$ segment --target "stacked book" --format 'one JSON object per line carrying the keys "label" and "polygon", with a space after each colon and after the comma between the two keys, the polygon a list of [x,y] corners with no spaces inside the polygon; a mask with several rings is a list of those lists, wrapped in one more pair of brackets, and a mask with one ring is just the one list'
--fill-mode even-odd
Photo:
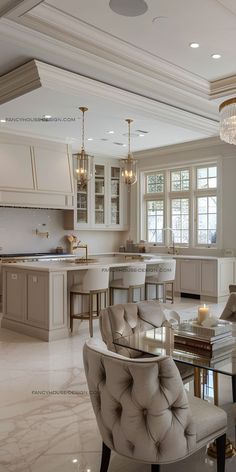
{"label": "stacked book", "polygon": [[174,328],[174,345],[175,349],[181,350],[201,355],[210,358],[220,355],[224,355],[231,352],[233,347],[235,344],[235,340],[232,336],[232,324],[225,321],[219,320],[218,325],[214,327],[203,327],[195,322],[181,323]]}

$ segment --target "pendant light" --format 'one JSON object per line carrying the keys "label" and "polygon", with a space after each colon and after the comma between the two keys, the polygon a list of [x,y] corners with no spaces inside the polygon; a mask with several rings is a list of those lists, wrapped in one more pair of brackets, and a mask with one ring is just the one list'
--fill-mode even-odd
{"label": "pendant light", "polygon": [[136,183],[137,181],[137,160],[134,159],[132,154],[130,150],[130,129],[131,123],[134,121],[131,119],[127,119],[125,120],[128,124],[128,154],[127,159],[122,159],[121,164],[122,170],[122,174],[121,172],[123,182],[128,185],[128,190],[130,190],[130,186]]}
{"label": "pendant light", "polygon": [[235,144],[236,146],[236,98],[232,98],[230,99],[225,101],[221,104],[219,108],[220,116],[220,136],[221,140],[231,144]]}
{"label": "pendant light", "polygon": [[84,115],[88,108],[84,107],[79,107],[79,109],[82,113],[82,144],[80,152],[73,154],[74,162],[74,174],[76,179],[81,187],[85,187],[87,183],[93,176],[93,156],[90,155],[86,153],[84,146]]}

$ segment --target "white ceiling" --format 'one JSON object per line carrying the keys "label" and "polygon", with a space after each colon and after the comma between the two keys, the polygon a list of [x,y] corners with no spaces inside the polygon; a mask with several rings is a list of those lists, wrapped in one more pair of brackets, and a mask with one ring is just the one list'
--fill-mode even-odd
{"label": "white ceiling", "polygon": [[[77,19],[109,35],[125,42],[162,59],[209,80],[214,80],[218,78],[233,75],[236,71],[235,61],[236,57],[235,49],[236,37],[236,0],[146,0],[149,8],[144,15],[137,17],[126,17],[118,15],[109,8],[109,0],[52,0],[48,0],[44,3],[52,6]],[[200,48],[194,50],[189,47],[189,43],[194,41],[200,42]],[[212,60],[211,54],[217,52],[223,56],[220,60]]]}
{"label": "white ceiling", "polygon": [[[144,16],[130,18],[117,15],[109,9],[109,0],[48,0],[28,11],[28,6],[36,4],[38,0],[22,0],[21,8],[25,7],[25,14],[17,12],[0,20],[0,73],[3,74],[34,58],[59,67],[137,94],[137,102],[113,99],[111,89],[105,98],[96,93],[96,87],[87,91],[78,89],[76,94],[66,86],[60,90],[51,83],[41,88],[10,101],[0,106],[0,118],[15,117],[40,117],[44,114],[60,117],[65,116],[78,117],[78,106],[89,106],[86,122],[87,137],[93,137],[94,141],[85,142],[88,152],[115,156],[126,155],[127,147],[116,146],[114,142],[127,143],[125,118],[134,118],[133,130],[142,129],[149,131],[145,136],[132,138],[132,150],[137,151],[204,138],[218,134],[218,100],[210,101],[211,82],[218,78],[234,76],[236,72],[236,55],[235,51],[236,35],[236,0],[146,0],[149,8]],[[4,130],[70,141],[75,152],[80,146],[80,119],[73,122],[14,122],[0,123],[0,130]],[[227,96],[228,89],[233,93],[233,77],[226,84],[220,81],[219,93],[216,89],[215,97]],[[169,119],[161,113],[160,101],[169,106]],[[216,52],[222,53],[222,59],[213,61],[209,55]],[[191,41],[199,41],[200,48],[193,50],[188,46]],[[184,109],[189,112],[189,126],[186,117],[182,119]],[[147,109],[141,105],[140,96],[147,101]],[[112,129],[116,132],[110,136],[105,132]],[[152,102],[149,110],[149,98]],[[196,117],[196,127],[194,120],[194,113]]]}
{"label": "white ceiling", "polygon": [[[133,106],[128,105],[125,107],[114,100],[104,99],[83,91],[75,96],[69,92],[65,93],[53,91],[52,89],[40,88],[0,106],[0,118],[18,119],[14,122],[0,123],[0,130],[27,133],[47,138],[64,140],[71,144],[74,151],[78,150],[81,144],[81,113],[78,109],[79,106],[87,106],[89,109],[85,116],[86,150],[91,153],[109,155],[116,157],[126,156],[127,152],[127,127],[126,118],[131,118],[135,121],[132,125],[132,132],[139,130],[149,131],[146,135],[132,137],[131,144],[133,151],[148,149],[161,146],[204,138],[209,136],[209,132],[196,131],[159,120],[147,114]],[[76,120],[59,122],[51,121],[46,122],[34,121],[17,121],[24,119],[32,119],[42,118],[46,113],[55,118],[71,118]],[[114,142],[124,143],[124,147],[114,144]],[[106,132],[115,131],[112,135]],[[95,141],[87,141],[91,137]],[[109,141],[100,141],[105,138]]]}

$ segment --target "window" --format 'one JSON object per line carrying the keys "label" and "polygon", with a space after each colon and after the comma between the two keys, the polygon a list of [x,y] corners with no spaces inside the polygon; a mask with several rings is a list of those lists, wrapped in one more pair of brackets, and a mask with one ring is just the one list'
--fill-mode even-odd
{"label": "window", "polygon": [[189,189],[190,183],[190,179],[189,170],[181,170],[177,171],[171,171],[171,191],[188,191]]}
{"label": "window", "polygon": [[145,179],[145,189],[144,200],[145,204],[143,208],[145,212],[146,233],[141,236],[151,243],[170,245],[171,241],[171,235],[169,231],[163,232],[164,227],[170,227],[173,231],[175,243],[185,246],[207,246],[216,245],[217,241],[217,165],[213,165],[194,166],[187,168],[175,169],[171,169],[167,171],[159,171],[146,174]]}
{"label": "window", "polygon": [[175,243],[182,244],[189,244],[189,199],[185,198],[181,198],[177,199],[171,199],[171,227],[174,232],[174,237]]}
{"label": "window", "polygon": [[156,201],[147,201],[147,217],[148,237],[148,241],[151,242],[163,244],[163,238],[164,216],[164,201],[162,200],[158,200]]}

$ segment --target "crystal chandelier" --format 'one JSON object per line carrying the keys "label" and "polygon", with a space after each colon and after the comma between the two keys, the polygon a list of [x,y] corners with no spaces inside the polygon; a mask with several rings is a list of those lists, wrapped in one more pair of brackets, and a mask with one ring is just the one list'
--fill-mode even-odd
{"label": "crystal chandelier", "polygon": [[127,159],[122,159],[121,163],[122,171],[122,179],[124,183],[128,185],[128,189],[130,190],[130,186],[136,183],[137,179],[137,160],[134,159],[132,154],[130,150],[130,126],[133,121],[134,120],[128,119],[124,120],[128,123],[128,154]]}
{"label": "crystal chandelier", "polygon": [[223,102],[219,107],[220,117],[220,136],[221,140],[231,144],[235,144],[236,146],[236,98],[232,98]]}
{"label": "crystal chandelier", "polygon": [[84,146],[84,115],[88,108],[84,107],[80,107],[79,109],[82,113],[82,144],[80,152],[73,154],[74,162],[74,173],[75,177],[78,182],[78,184],[82,187],[86,186],[87,182],[93,177],[93,156],[90,155],[86,153]]}

